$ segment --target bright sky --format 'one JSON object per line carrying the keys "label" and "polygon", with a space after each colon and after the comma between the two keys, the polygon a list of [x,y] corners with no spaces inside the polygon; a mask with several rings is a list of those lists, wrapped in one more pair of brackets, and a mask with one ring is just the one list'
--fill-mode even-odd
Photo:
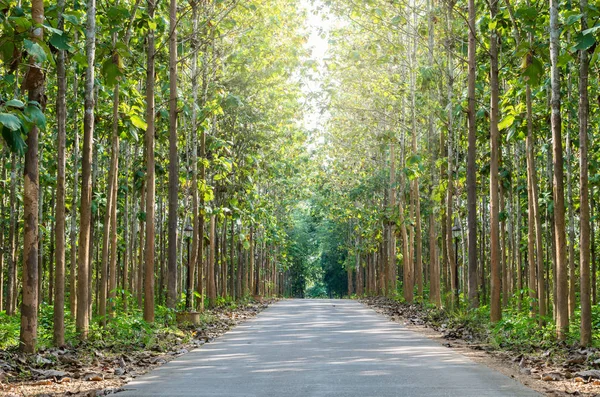
{"label": "bright sky", "polygon": [[307,27],[309,35],[308,41],[306,45],[312,54],[311,59],[317,63],[317,74],[313,73],[312,79],[307,79],[303,82],[305,86],[304,91],[308,99],[306,115],[304,122],[304,126],[310,131],[321,130],[328,117],[327,113],[321,114],[320,107],[318,101],[315,97],[322,93],[322,86],[325,69],[325,61],[329,47],[328,39],[328,35],[334,23],[327,13],[327,9],[324,5],[321,0],[301,0],[301,5],[307,12]]}

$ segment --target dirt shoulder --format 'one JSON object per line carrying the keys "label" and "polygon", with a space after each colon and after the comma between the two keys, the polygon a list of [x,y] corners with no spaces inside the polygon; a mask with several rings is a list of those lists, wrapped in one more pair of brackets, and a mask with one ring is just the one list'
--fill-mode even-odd
{"label": "dirt shoulder", "polygon": [[207,321],[200,326],[184,328],[178,333],[156,334],[145,348],[117,349],[113,347],[102,348],[91,344],[65,348],[44,350],[32,355],[27,355],[15,352],[0,351],[0,396],[12,397],[23,396],[104,396],[120,391],[123,386],[135,378],[217,338],[237,325],[254,317],[275,301],[266,300],[230,308],[218,308],[208,312]]}
{"label": "dirt shoulder", "polygon": [[[582,349],[566,348],[560,352],[542,352],[538,354],[524,355],[524,353],[499,350],[484,340],[479,336],[464,330],[450,329],[429,324],[423,314],[419,312],[418,306],[402,304],[386,298],[366,298],[359,301],[392,321],[402,324],[407,328],[465,356],[476,362],[517,380],[526,386],[548,396],[600,396],[600,372],[593,369],[595,365],[591,359],[597,352],[593,349]],[[582,374],[587,376],[578,376]]]}

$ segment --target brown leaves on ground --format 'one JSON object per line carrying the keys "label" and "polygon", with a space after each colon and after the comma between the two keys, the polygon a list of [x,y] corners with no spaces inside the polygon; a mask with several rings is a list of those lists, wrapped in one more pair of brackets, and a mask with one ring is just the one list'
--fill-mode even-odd
{"label": "brown leaves on ground", "polygon": [[208,321],[194,328],[184,327],[184,332],[188,332],[190,337],[185,343],[182,339],[169,333],[157,343],[148,346],[142,350],[115,351],[114,348],[102,350],[90,344],[83,344],[78,347],[53,348],[29,355],[16,352],[0,351],[0,396],[86,396],[101,396],[114,393],[122,386],[136,377],[149,371],[217,338],[239,323],[254,317],[273,301],[264,301],[240,305],[234,309],[227,307],[219,307],[208,312]]}

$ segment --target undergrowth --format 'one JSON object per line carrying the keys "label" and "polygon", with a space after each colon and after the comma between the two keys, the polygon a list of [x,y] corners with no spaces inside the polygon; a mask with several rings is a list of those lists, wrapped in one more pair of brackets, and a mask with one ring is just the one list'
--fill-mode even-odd
{"label": "undergrowth", "polygon": [[[115,316],[107,321],[106,327],[100,326],[101,317],[95,316],[90,322],[88,338],[85,342],[80,341],[75,329],[75,319],[69,311],[65,308],[65,340],[67,345],[73,347],[100,349],[118,351],[152,349],[161,350],[161,346],[167,345],[176,339],[184,343],[190,340],[193,336],[193,329],[184,326],[178,327],[176,323],[174,310],[158,305],[155,312],[155,321],[152,325],[144,320],[142,311],[131,301],[130,310],[126,313],[121,310],[117,311]],[[0,350],[14,350],[19,347],[20,315],[9,316],[4,312],[0,312]],[[38,317],[38,348],[42,350],[52,347],[53,329],[53,306],[46,303],[41,303]],[[253,301],[249,296],[236,302],[229,298],[219,298],[216,306],[221,310],[234,310],[240,305],[245,305]],[[200,314],[200,328],[217,321],[218,317],[209,311],[205,311]],[[119,297],[115,302],[115,307],[122,308],[122,302]]]}

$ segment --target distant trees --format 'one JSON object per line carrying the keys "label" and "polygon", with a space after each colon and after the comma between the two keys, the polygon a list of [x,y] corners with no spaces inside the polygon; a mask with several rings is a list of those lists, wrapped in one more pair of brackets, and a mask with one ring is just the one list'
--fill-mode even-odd
{"label": "distant trees", "polygon": [[[472,307],[489,304],[491,321],[499,321],[506,306],[528,311],[540,324],[555,323],[558,338],[566,337],[570,314],[575,317],[581,303],[581,344],[589,344],[590,299],[596,291],[595,234],[594,205],[597,201],[596,148],[587,144],[593,127],[589,123],[588,90],[596,92],[599,82],[588,77],[588,67],[595,62],[598,31],[588,19],[597,12],[584,1],[577,10],[566,10],[562,1],[459,1],[391,3],[387,2],[353,3],[333,1],[330,9],[345,22],[331,34],[332,55],[328,63],[328,91],[331,116],[327,128],[327,178],[337,182],[328,185],[335,193],[332,218],[347,227],[351,236],[345,246],[352,253],[357,238],[361,240],[359,273],[364,271],[366,294],[378,294],[379,245],[384,244],[389,219],[398,239],[395,264],[402,274],[387,283],[400,282],[404,299],[412,302],[417,272],[429,270],[428,285],[415,296],[427,295],[432,303],[452,305],[458,293]],[[386,149],[381,129],[399,143],[397,150]],[[565,202],[565,176],[580,175],[578,187],[572,182]],[[421,198],[420,215],[430,217],[420,232],[415,198]],[[394,212],[386,208],[386,199],[395,190],[397,201]],[[405,78],[405,71],[417,70],[416,96],[412,79]],[[419,247],[418,236],[425,234],[430,240]],[[561,98],[561,80],[567,95]],[[577,95],[572,88],[576,81],[579,89]],[[574,294],[579,281],[580,297]],[[341,216],[346,210],[353,218]],[[573,258],[579,253],[579,266]]]}
{"label": "distant trees", "polygon": [[[291,186],[307,135],[295,121],[300,110],[302,93],[296,77],[304,67],[300,26],[304,18],[297,3],[283,1],[238,3],[234,1],[177,3],[162,7],[152,0],[146,3],[136,0],[120,2],[97,14],[95,0],[88,0],[84,11],[64,2],[45,16],[43,3],[34,1],[3,11],[1,54],[5,76],[0,83],[0,122],[4,139],[2,179],[0,186],[0,238],[6,248],[0,254],[0,306],[11,316],[21,311],[21,350],[35,351],[39,305],[54,304],[54,345],[65,344],[65,330],[74,319],[79,338],[86,339],[91,321],[107,326],[114,316],[134,315],[142,308],[145,321],[154,323],[156,306],[165,305],[177,310],[203,308],[208,285],[210,305],[252,294],[282,295],[289,280],[287,256],[289,209],[299,196]],[[183,230],[192,227],[193,243],[188,257]],[[244,280],[258,280],[252,292]]]}

